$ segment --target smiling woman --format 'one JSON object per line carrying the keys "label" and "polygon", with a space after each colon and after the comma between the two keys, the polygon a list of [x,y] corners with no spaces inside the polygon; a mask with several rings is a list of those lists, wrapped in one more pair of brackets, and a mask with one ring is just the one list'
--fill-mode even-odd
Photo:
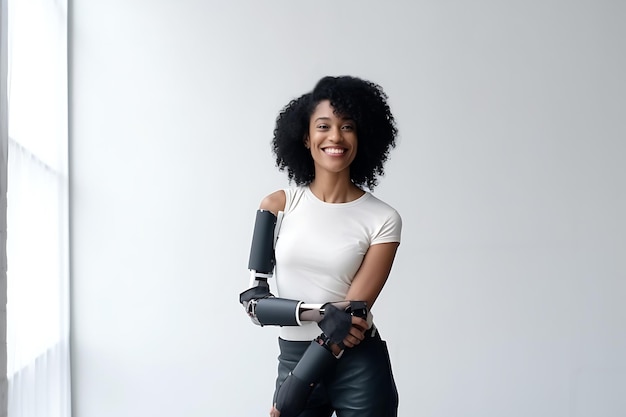
{"label": "smiling woman", "polygon": [[308,135],[304,142],[306,147],[311,151],[317,178],[321,175],[333,173],[338,174],[343,173],[349,177],[349,169],[356,156],[357,146],[357,139],[355,123],[351,118],[337,115],[327,99],[318,104],[311,118],[311,123]]}
{"label": "smiling woman", "polygon": [[[257,217],[251,255],[263,252],[269,261],[265,264],[251,262],[252,279],[251,288],[242,294],[241,300],[255,324],[281,324],[279,344],[280,351],[276,389],[270,415],[276,417],[330,416],[335,412],[338,417],[389,417],[397,415],[398,397],[386,345],[373,322],[372,307],[387,280],[400,242],[401,218],[397,211],[370,193],[376,184],[390,149],[394,147],[397,130],[384,93],[378,85],[356,77],[323,77],[312,91],[289,103],[278,116],[274,132],[273,147],[279,169],[285,170],[297,186],[276,191],[262,200]],[[270,293],[267,279],[275,274],[280,299]],[[259,248],[260,240],[267,242]]]}
{"label": "smiling woman", "polygon": [[277,119],[274,132],[273,149],[276,156],[276,163],[280,170],[287,170],[288,177],[298,185],[304,185],[312,182],[315,177],[314,163],[310,153],[303,145],[308,138],[315,136],[316,126],[311,123],[311,116],[316,112],[325,112],[324,116],[329,118],[346,119],[355,132],[360,148],[350,168],[350,179],[356,185],[373,189],[377,183],[377,177],[384,173],[383,167],[389,152],[395,145],[397,130],[394,118],[387,103],[387,97],[381,87],[371,82],[352,77],[326,77],[320,80],[313,91],[291,101],[282,111]]}

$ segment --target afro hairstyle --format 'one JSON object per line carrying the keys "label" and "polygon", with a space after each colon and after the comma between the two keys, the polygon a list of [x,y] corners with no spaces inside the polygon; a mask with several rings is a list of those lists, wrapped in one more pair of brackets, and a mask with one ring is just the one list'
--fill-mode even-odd
{"label": "afro hairstyle", "polygon": [[280,171],[287,171],[289,181],[301,185],[308,185],[313,181],[315,174],[313,158],[304,143],[309,131],[310,118],[319,103],[328,99],[336,115],[355,120],[358,147],[357,154],[350,167],[350,176],[353,183],[358,186],[365,186],[371,190],[376,186],[378,176],[384,175],[384,164],[388,158],[389,151],[395,147],[395,141],[398,133],[394,118],[387,103],[387,96],[378,84],[351,76],[326,77],[318,81],[313,90],[291,101],[282,109],[277,118],[273,134],[272,149],[276,157],[276,164]]}

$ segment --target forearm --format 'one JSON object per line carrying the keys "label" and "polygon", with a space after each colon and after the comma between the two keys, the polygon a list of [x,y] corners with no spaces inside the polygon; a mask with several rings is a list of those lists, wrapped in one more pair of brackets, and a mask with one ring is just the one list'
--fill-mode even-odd
{"label": "forearm", "polygon": [[[269,286],[266,282],[260,281],[258,285],[245,291],[240,294],[240,301],[249,316],[255,324],[263,326],[267,325],[290,326],[298,326],[303,324],[303,322],[312,322],[321,323],[326,318],[328,322],[328,313],[331,308],[335,310],[344,311],[349,315],[353,314],[353,309],[361,310],[366,308],[364,304],[358,304],[348,301],[340,301],[331,303],[319,304],[310,304],[300,300],[287,299],[276,297],[269,292]],[[355,315],[360,316],[362,312]]]}

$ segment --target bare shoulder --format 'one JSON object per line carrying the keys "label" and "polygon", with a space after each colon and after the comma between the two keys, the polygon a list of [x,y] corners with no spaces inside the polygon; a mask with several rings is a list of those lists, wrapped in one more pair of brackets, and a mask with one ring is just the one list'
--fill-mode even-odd
{"label": "bare shoulder", "polygon": [[286,203],[286,196],[284,190],[279,190],[270,194],[263,199],[260,204],[260,209],[264,210],[268,210],[277,215],[278,212],[284,210]]}

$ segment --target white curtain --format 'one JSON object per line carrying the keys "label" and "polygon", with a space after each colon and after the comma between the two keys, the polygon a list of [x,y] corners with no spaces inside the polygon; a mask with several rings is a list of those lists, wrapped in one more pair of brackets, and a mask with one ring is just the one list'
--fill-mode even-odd
{"label": "white curtain", "polygon": [[7,349],[8,417],[69,417],[71,413],[70,396],[69,323],[68,200],[68,139],[67,0],[8,0],[8,137],[7,244]]}

